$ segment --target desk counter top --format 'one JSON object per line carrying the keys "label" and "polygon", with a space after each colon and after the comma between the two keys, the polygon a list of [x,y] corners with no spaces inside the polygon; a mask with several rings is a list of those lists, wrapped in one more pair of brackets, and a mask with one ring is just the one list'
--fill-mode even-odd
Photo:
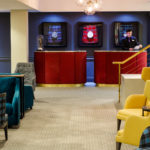
{"label": "desk counter top", "polygon": [[70,50],[64,51],[65,50],[61,51],[60,50],[58,51],[54,51],[56,50],[51,51],[46,50],[42,51],[35,51],[35,53],[38,52],[47,52],[45,53],[49,52],[47,53],[55,52],[59,52],[57,53],[62,52],[66,52],[64,53],[72,52],[76,53],[81,52],[86,52],[86,50],[80,50],[74,51]]}
{"label": "desk counter top", "polygon": [[[134,51],[132,51],[120,50],[96,50],[93,52],[124,52],[128,53],[133,52],[140,52],[136,50]],[[146,52],[146,51],[145,50],[145,52]]]}
{"label": "desk counter top", "polygon": [[141,79],[141,74],[122,74],[122,76],[121,74],[122,78],[127,79]]}

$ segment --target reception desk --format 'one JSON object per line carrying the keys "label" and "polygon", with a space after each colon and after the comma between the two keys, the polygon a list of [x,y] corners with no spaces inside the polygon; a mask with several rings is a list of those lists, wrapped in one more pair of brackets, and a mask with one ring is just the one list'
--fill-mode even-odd
{"label": "reception desk", "polygon": [[[94,54],[94,70],[95,74],[94,78],[95,82],[97,85],[110,84],[118,84],[118,65],[111,64],[113,63],[111,62],[118,61],[123,61],[134,54],[138,52],[134,51],[135,52],[126,51],[95,51]],[[124,74],[140,74],[142,70],[143,67],[147,66],[147,52],[143,52],[125,64],[123,65],[121,65],[121,73]]]}
{"label": "reception desk", "polygon": [[58,85],[62,86],[73,85],[79,86],[85,83],[86,81],[86,51],[36,51],[34,54],[35,71],[36,75],[36,83],[42,86],[53,86]]}

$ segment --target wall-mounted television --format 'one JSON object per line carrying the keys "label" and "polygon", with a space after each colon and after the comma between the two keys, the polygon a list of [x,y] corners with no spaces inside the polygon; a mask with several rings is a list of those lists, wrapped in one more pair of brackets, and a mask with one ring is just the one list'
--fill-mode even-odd
{"label": "wall-mounted television", "polygon": [[79,47],[101,47],[103,44],[103,23],[101,22],[79,22],[78,25],[78,43]]}
{"label": "wall-mounted television", "polygon": [[44,43],[44,47],[66,47],[67,45],[67,23],[65,22],[44,22],[43,25],[43,29]]}
{"label": "wall-mounted television", "polygon": [[114,22],[114,43],[115,47],[120,47],[121,45],[122,38],[123,40],[126,36],[126,30],[131,29],[133,34],[133,36],[135,36],[138,41],[139,39],[139,22]]}

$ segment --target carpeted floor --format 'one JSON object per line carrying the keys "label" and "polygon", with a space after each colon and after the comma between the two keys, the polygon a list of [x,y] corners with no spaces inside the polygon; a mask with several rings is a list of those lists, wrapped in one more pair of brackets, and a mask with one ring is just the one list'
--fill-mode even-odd
{"label": "carpeted floor", "polygon": [[[116,110],[115,105],[117,98],[117,88],[111,88],[105,87],[101,88],[93,87],[84,87],[80,88],[37,88],[35,94],[36,99],[34,105],[33,109],[25,113],[25,118],[21,120],[20,129],[8,129],[9,138],[7,142],[3,142],[4,136],[3,131],[1,131],[0,142],[0,149],[5,150],[115,150],[116,121]],[[123,144],[121,150],[135,150],[135,147]]]}

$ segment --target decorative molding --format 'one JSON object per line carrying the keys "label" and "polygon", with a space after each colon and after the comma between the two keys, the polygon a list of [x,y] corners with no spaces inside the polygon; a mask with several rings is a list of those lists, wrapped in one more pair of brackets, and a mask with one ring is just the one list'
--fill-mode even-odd
{"label": "decorative molding", "polygon": [[34,62],[34,57],[29,57],[29,62]]}
{"label": "decorative molding", "polygon": [[0,62],[10,62],[11,60],[11,58],[9,57],[0,57]]}
{"label": "decorative molding", "polygon": [[[0,57],[0,62],[10,62],[11,61],[11,57]],[[29,62],[33,62],[34,61],[34,57],[29,57]]]}

